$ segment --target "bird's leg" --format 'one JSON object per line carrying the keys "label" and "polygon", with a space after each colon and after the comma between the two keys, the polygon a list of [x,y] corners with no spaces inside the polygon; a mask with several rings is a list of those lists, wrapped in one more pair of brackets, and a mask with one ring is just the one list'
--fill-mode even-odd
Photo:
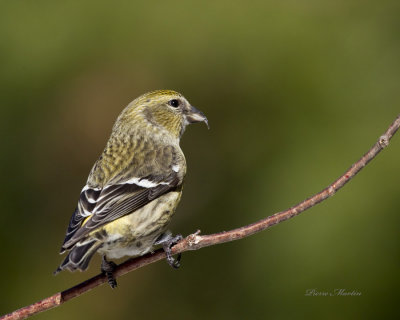
{"label": "bird's leg", "polygon": [[117,283],[113,275],[113,273],[115,269],[117,266],[114,262],[110,261],[107,260],[105,256],[103,256],[102,259],[101,267],[101,271],[106,274],[110,287],[113,289],[117,287]]}
{"label": "bird's leg", "polygon": [[169,265],[174,268],[176,269],[180,267],[181,253],[179,253],[176,260],[173,257],[171,251],[171,247],[178,243],[179,241],[183,239],[182,235],[179,234],[173,237],[170,232],[166,232],[168,233],[164,233],[155,241],[154,245],[162,245],[163,249],[167,255],[166,259]]}

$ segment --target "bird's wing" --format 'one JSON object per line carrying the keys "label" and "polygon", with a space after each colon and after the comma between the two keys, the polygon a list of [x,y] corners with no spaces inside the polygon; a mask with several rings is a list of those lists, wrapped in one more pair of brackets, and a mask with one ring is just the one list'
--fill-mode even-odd
{"label": "bird's wing", "polygon": [[82,190],[77,208],[72,216],[68,227],[66,236],[61,251],[69,249],[93,230],[103,225],[135,211],[162,195],[179,187],[182,183],[183,177],[182,172],[176,169],[178,166],[172,162],[167,166],[164,165],[164,170],[159,171],[155,174],[150,174],[140,177],[134,177],[119,179],[117,183],[105,185],[103,188],[96,188],[85,186]]}
{"label": "bird's wing", "polygon": [[90,232],[103,225],[135,211],[162,195],[177,188],[181,183],[176,173],[172,172],[170,176],[166,179],[148,180],[148,178],[135,178],[122,184],[110,185],[100,190],[88,188],[84,188],[81,193],[77,208],[70,222],[62,249],[68,249]]}

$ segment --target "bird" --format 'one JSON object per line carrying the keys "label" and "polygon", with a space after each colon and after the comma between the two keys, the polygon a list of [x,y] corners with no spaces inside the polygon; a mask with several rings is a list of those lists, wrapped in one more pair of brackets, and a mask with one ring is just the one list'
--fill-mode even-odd
{"label": "bird", "polygon": [[116,264],[109,259],[117,259],[127,256],[140,256],[153,251],[154,246],[161,245],[166,253],[168,263],[175,268],[179,267],[180,256],[175,260],[171,253],[171,247],[183,238],[180,234],[174,237],[167,228],[181,198],[186,169],[186,160],[179,143],[187,125],[198,122],[205,122],[208,128],[208,120],[202,112],[190,104],[183,95],[173,90],[157,90],[141,95],[126,106],[118,117],[112,129],[111,135],[103,151],[90,171],[86,184],[81,191],[77,206],[69,222],[60,254],[69,253],[53,274],[64,270],[85,272],[93,255],[97,252],[102,256],[101,271],[106,274],[110,287],[114,288],[118,285],[113,275]]}

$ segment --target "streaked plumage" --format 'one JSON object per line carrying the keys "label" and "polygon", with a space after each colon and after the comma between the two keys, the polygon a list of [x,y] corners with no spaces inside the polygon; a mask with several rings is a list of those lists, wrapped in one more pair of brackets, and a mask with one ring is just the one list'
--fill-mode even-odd
{"label": "streaked plumage", "polygon": [[184,155],[178,143],[187,124],[207,120],[203,113],[195,108],[179,93],[169,90],[159,90],[142,95],[130,103],[121,113],[115,123],[111,135],[103,152],[92,168],[86,184],[81,192],[77,207],[70,221],[61,252],[70,251],[56,272],[66,269],[72,271],[86,269],[93,254],[97,251],[104,256],[111,259],[145,254],[151,250],[156,240],[164,233],[181,197],[183,180],[186,173],[186,163]]}

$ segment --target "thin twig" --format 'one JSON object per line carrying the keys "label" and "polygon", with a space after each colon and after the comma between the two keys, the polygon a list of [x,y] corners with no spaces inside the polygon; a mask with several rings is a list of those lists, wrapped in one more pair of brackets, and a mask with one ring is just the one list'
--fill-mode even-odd
{"label": "thin twig", "polygon": [[[204,247],[219,244],[244,238],[253,234],[259,232],[293,217],[310,208],[333,195],[349,181],[384,148],[388,146],[389,142],[392,137],[400,127],[400,114],[371,149],[366,153],[341,176],[329,186],[317,194],[284,211],[279,212],[273,215],[252,224],[229,231],[208,235],[199,235],[199,231],[186,237],[172,248],[172,253],[175,254],[191,250],[197,250]],[[71,299],[107,282],[107,277],[103,274],[98,275],[64,291],[55,294],[31,305],[22,308],[1,317],[0,320],[23,319],[35,314],[60,305]],[[161,248],[154,253],[135,258],[130,259],[119,265],[115,271],[114,276],[119,277],[131,271],[150,264],[165,258],[165,254]]]}

